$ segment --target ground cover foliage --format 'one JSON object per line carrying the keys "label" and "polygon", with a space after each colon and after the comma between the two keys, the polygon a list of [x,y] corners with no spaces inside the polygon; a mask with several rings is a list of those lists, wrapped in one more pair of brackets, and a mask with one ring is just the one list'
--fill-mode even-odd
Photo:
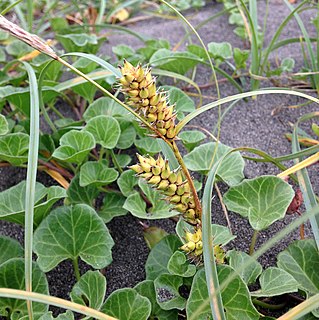
{"label": "ground cover foliage", "polygon": [[[7,236],[0,235],[0,315],[5,319],[118,319],[123,320],[236,319],[315,319],[319,317],[319,237],[318,198],[307,171],[318,166],[319,153],[318,98],[318,4],[310,1],[283,1],[288,13],[269,42],[265,42],[269,1],[263,3],[266,9],[264,21],[258,15],[258,1],[221,1],[220,10],[195,26],[186,18],[217,5],[194,0],[166,1],[46,1],[2,1],[0,8],[0,164],[1,174],[14,167],[28,170],[26,179],[0,192],[0,218],[13,226],[18,223],[24,230],[24,245]],[[261,95],[301,96],[304,105],[314,103],[314,111],[302,115],[285,137],[291,142],[291,153],[278,156],[247,146],[235,148],[219,140],[224,118],[234,110],[239,100],[258,102]],[[119,216],[132,215],[141,222],[150,252],[145,263],[145,279],[131,288],[121,288],[106,296],[108,279],[104,272],[112,263],[112,250],[116,244],[106,224]],[[168,40],[144,35],[134,30],[133,23],[150,19],[174,19],[185,26],[185,35],[173,47]],[[46,275],[66,261],[71,261],[76,281],[64,299],[51,296]],[[220,16],[227,18],[242,47],[226,41],[204,43],[197,32]],[[237,235],[232,231],[228,210],[246,219],[252,233],[247,252],[234,249]],[[276,265],[265,267],[257,259],[297,227],[301,236],[279,253]],[[289,56],[274,64],[270,58],[276,50],[291,44],[300,44],[304,64],[296,72],[294,59]],[[249,161],[270,163],[278,170],[277,175],[263,174],[249,178],[245,177],[245,166]],[[256,250],[257,236],[288,215],[295,215],[291,222]],[[111,48],[111,57],[103,53],[103,45],[118,33],[142,44],[139,48],[119,41]],[[217,116],[211,130],[191,125],[199,117],[216,111]],[[221,202],[228,226],[212,223],[215,213],[211,204]],[[175,232],[171,234],[152,224],[152,220],[169,219],[174,221]],[[281,38],[281,33],[293,19],[299,28],[291,38]],[[220,79],[232,86],[236,95],[221,95]],[[206,85],[198,85],[195,80],[199,69],[209,74]],[[216,98],[206,103],[201,90],[212,86]],[[301,14],[308,10],[314,13],[311,33]],[[51,178],[51,184],[40,183],[37,179],[38,172]],[[273,87],[260,89],[266,79]],[[305,234],[305,225],[308,220],[311,230]],[[58,307],[53,314],[49,306]],[[221,195],[219,185],[226,191]]]}

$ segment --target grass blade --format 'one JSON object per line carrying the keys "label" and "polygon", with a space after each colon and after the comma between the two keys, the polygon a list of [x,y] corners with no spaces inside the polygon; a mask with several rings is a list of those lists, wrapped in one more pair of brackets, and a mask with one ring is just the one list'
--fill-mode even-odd
{"label": "grass blade", "polygon": [[[33,237],[33,221],[34,213],[35,191],[38,158],[39,138],[39,100],[37,79],[34,71],[28,63],[22,62],[27,70],[30,86],[30,137],[28,157],[28,163],[26,185],[25,210],[25,283],[26,291],[32,292],[32,259]],[[32,319],[32,308],[31,301],[28,301],[28,306],[29,318]]]}
{"label": "grass blade", "polygon": [[21,2],[23,0],[18,0],[12,3],[11,1],[11,4],[2,11],[1,12],[0,14],[3,15],[5,15],[7,13],[13,8]]}
{"label": "grass blade", "polygon": [[0,297],[12,298],[43,303],[54,306],[69,310],[98,319],[103,320],[118,320],[118,319],[107,315],[101,312],[96,310],[80,304],[74,303],[70,301],[55,297],[37,293],[33,292],[32,293],[21,290],[12,289],[6,288],[0,288]]}

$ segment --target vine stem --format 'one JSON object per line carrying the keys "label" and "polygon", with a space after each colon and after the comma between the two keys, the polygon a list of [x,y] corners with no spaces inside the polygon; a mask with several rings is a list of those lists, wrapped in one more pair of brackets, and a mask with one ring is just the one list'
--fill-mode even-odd
{"label": "vine stem", "polygon": [[249,250],[249,254],[252,255],[254,252],[254,250],[258,236],[259,233],[258,230],[254,230],[253,236],[252,237],[250,246]]}
{"label": "vine stem", "polygon": [[75,276],[77,281],[79,281],[81,276],[80,273],[78,261],[78,258],[76,258],[72,260],[74,270]]}
{"label": "vine stem", "polygon": [[174,140],[171,144],[172,151],[173,151],[179,164],[180,164],[181,169],[183,172],[188,182],[194,198],[195,204],[196,213],[199,215],[201,221],[202,211],[201,204],[192,178],[183,160],[175,141]]}

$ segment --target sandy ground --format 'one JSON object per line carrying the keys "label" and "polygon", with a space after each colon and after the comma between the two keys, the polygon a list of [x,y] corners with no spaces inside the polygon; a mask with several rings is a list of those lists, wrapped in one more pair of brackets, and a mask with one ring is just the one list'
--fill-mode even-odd
{"label": "sandy ground", "polygon": [[[294,122],[303,114],[315,109],[313,105],[296,109],[290,109],[286,107],[304,102],[302,99],[285,95],[268,95],[256,98],[258,99],[239,102],[225,118],[222,124],[221,135],[221,142],[233,147],[246,146],[258,148],[275,156],[283,155],[291,152],[291,144],[282,136],[291,129],[288,122]],[[137,218],[129,215],[113,219],[108,225],[115,243],[113,254],[114,261],[105,271],[107,279],[107,294],[119,288],[133,286],[145,278],[144,265],[148,254],[148,250],[142,235],[143,229]],[[184,36],[185,30],[180,21],[176,20],[164,20],[157,18],[153,18],[130,26],[134,30],[156,38],[167,38],[173,46]],[[229,41],[234,47],[245,48],[246,44],[233,33],[233,26],[229,25],[227,16],[222,16],[210,22],[198,31],[206,44],[212,41]],[[70,263],[64,262],[48,274],[48,280],[50,284],[50,293],[55,296],[68,297],[68,293],[75,281]],[[238,237],[230,246],[247,251],[252,233],[247,221],[235,214],[229,213],[233,231]],[[289,11],[281,0],[270,0],[270,4],[265,43],[269,42],[281,21],[288,15]],[[273,65],[285,57],[293,57],[296,62],[295,70],[298,71],[303,64],[303,60],[299,44],[287,46],[272,54],[270,58]],[[14,168],[0,168],[0,190],[2,191],[14,185],[25,178],[25,171]],[[260,262],[265,266],[275,265],[277,253],[283,250],[290,242],[299,237],[299,233],[297,229],[269,252],[260,258]],[[248,162],[245,169],[245,175],[250,178],[265,174],[275,174],[279,171],[272,165]],[[221,4],[214,3],[196,12],[185,13],[194,25],[222,9]],[[124,35],[118,35],[110,38],[103,48],[101,52],[111,54],[111,46],[122,43],[128,44],[136,48],[142,45],[135,38]],[[290,222],[294,217],[289,216],[283,220],[275,223],[267,230],[260,234],[257,246],[259,246]],[[201,126],[211,131],[215,125],[217,118],[216,112],[207,112],[192,122],[193,125]],[[9,235],[23,242],[23,230],[17,226],[4,222],[0,222],[0,233]],[[301,34],[296,23],[290,23],[285,27],[281,38],[297,37]],[[226,221],[217,199],[213,204],[213,221],[225,225]],[[209,69],[200,67],[197,79],[197,84],[205,84],[209,81],[211,74]],[[238,92],[228,83],[221,83],[220,90],[222,98]],[[170,221],[150,221],[151,226],[155,224],[163,227],[169,232],[174,232],[174,223]],[[318,194],[319,187],[318,165],[310,170],[312,182]],[[315,31],[309,20],[315,16],[314,11],[305,11],[302,15],[311,34]],[[258,2],[261,19],[258,24],[262,25],[265,9],[264,2]],[[216,91],[213,87],[203,90],[203,94],[209,96],[216,97]],[[38,181],[51,185],[52,181],[40,173]],[[273,116],[272,111],[279,106],[281,110]],[[306,225],[306,235],[311,234],[309,229]],[[271,86],[271,83],[263,83],[262,86]],[[212,102],[212,99],[206,99],[204,103]],[[221,186],[222,191],[226,191],[225,186]],[[83,273],[87,268],[82,265]]]}

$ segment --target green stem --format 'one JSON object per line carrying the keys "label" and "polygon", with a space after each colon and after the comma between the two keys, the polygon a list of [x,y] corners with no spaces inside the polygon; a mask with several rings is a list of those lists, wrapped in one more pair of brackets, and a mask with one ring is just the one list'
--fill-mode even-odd
{"label": "green stem", "polygon": [[256,298],[252,300],[253,304],[261,307],[264,308],[271,310],[279,310],[285,307],[286,305],[286,303],[276,304],[278,305],[269,304],[265,302],[261,301]]}
{"label": "green stem", "polygon": [[77,257],[73,260],[72,260],[75,276],[77,281],[79,281],[81,276],[80,273],[78,261],[78,257]]}
{"label": "green stem", "polygon": [[255,229],[252,237],[250,246],[249,250],[249,254],[252,255],[254,252],[255,247],[259,232],[256,230]]}
{"label": "green stem", "polygon": [[28,31],[31,32],[32,32],[33,20],[33,2],[32,0],[28,0],[27,5],[27,10],[28,14],[27,18],[28,22]]}
{"label": "green stem", "polygon": [[110,150],[110,154],[111,154],[112,161],[114,165],[121,174],[123,171],[123,170],[119,163],[118,164],[118,160],[117,160],[113,150],[114,149]]}

